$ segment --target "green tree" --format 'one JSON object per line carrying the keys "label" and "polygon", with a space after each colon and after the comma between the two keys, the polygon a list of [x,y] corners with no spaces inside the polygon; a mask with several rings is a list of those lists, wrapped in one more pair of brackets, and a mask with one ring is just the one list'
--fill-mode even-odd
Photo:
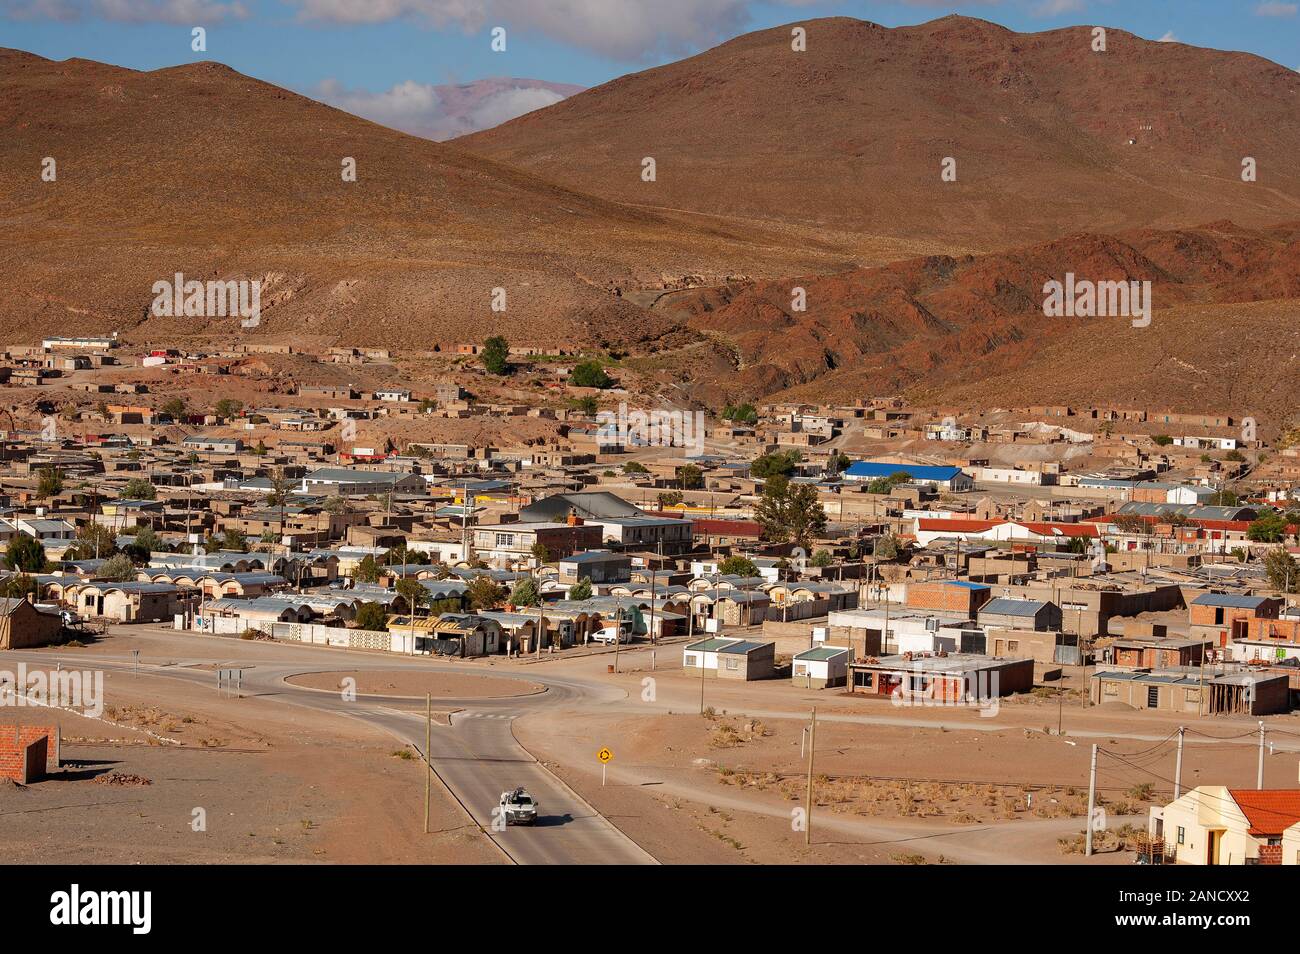
{"label": "green tree", "polygon": [[704,485],[703,472],[699,467],[692,464],[686,464],[677,468],[676,475],[682,490],[693,490],[702,488]]}
{"label": "green tree", "polygon": [[635,461],[629,461],[623,464],[622,469],[625,474],[645,474],[649,472],[647,468],[642,463]]}
{"label": "green tree", "polygon": [[500,336],[493,336],[485,340],[481,355],[481,359],[485,370],[494,375],[503,376],[510,372],[509,357],[509,345],[506,339]]}
{"label": "green tree", "polygon": [[551,562],[551,553],[544,543],[536,541],[529,550],[531,555],[538,565],[545,564]]}
{"label": "green tree", "polygon": [[1254,542],[1274,543],[1279,542],[1284,538],[1287,527],[1286,517],[1276,511],[1270,510],[1262,513],[1247,526],[1247,538]]}
{"label": "green tree", "polygon": [[541,595],[535,580],[530,577],[526,577],[516,582],[510,593],[509,601],[512,605],[529,607],[539,605],[541,601]]}
{"label": "green tree", "polygon": [[1264,559],[1264,566],[1270,585],[1276,590],[1286,593],[1293,593],[1300,592],[1300,564],[1284,549],[1279,547],[1268,552]]}
{"label": "green tree", "polygon": [[154,485],[147,478],[133,478],[124,485],[122,492],[123,497],[130,500],[155,500],[157,495]]}
{"label": "green tree", "polygon": [[44,499],[56,496],[63,490],[63,480],[60,472],[51,466],[40,469],[36,491],[38,498]]}
{"label": "green tree", "polygon": [[126,582],[135,580],[137,576],[137,570],[130,557],[123,553],[118,553],[105,560],[99,570],[97,575],[107,580],[115,582]]}
{"label": "green tree", "polygon": [[732,555],[723,560],[719,565],[718,570],[719,574],[751,578],[759,576],[759,569],[753,561],[740,555]]}
{"label": "green tree", "polygon": [[1237,463],[1244,462],[1246,458],[1244,456],[1239,450],[1231,449],[1224,456],[1225,460]]}
{"label": "green tree", "polygon": [[568,597],[570,600],[579,601],[590,599],[593,593],[592,580],[588,577],[584,577],[577,583],[570,587]]}
{"label": "green tree", "polygon": [[5,554],[4,563],[7,568],[21,572],[40,573],[47,569],[47,561],[43,546],[32,536],[24,532],[19,532],[9,540]]}
{"label": "green tree", "polygon": [[358,564],[353,572],[354,580],[359,583],[372,584],[377,583],[380,575],[380,568],[373,555],[367,554]]}
{"label": "green tree", "polygon": [[223,534],[221,541],[221,547],[226,550],[244,552],[248,552],[249,548],[248,540],[246,534],[237,528],[232,527],[226,529]]}
{"label": "green tree", "polygon": [[913,478],[910,473],[903,471],[889,476],[868,481],[865,488],[867,493],[887,495],[891,493],[897,485],[910,482]]}
{"label": "green tree", "polygon": [[781,476],[768,478],[762,496],[755,506],[755,517],[769,540],[792,543],[805,548],[810,545],[812,539],[825,531],[827,519],[814,486],[807,484],[796,484]]}
{"label": "green tree", "polygon": [[830,567],[834,561],[832,554],[827,549],[821,549],[815,552],[810,562],[812,566],[820,568]]}
{"label": "green tree", "polygon": [[585,395],[568,402],[571,408],[588,416],[592,416],[596,415],[598,408],[598,403],[595,396],[591,395]]}
{"label": "green tree", "polygon": [[[88,521],[78,529],[73,545],[65,553],[65,559],[81,560],[110,557],[117,552],[116,537],[111,529],[100,524]],[[68,553],[74,554],[69,558]]]}
{"label": "green tree", "polygon": [[725,419],[735,423],[752,425],[758,422],[758,414],[753,404],[747,402],[736,406],[728,405],[723,409],[721,416]]}
{"label": "green tree", "polygon": [[139,547],[146,553],[165,551],[165,544],[152,527],[148,525],[141,525],[136,528],[135,545]]}
{"label": "green tree", "polygon": [[800,452],[794,449],[762,455],[755,459],[750,466],[750,474],[753,478],[763,480],[777,476],[788,476],[793,474],[802,457]]}
{"label": "green tree", "polygon": [[398,595],[403,601],[409,612],[413,616],[417,614],[420,607],[429,601],[430,594],[420,581],[411,578],[403,578],[397,582],[395,589]]}
{"label": "green tree", "polygon": [[570,383],[579,387],[587,387],[603,389],[609,388],[613,384],[613,380],[608,376],[601,365],[594,361],[587,361],[578,364],[573,369],[570,376]]}
{"label": "green tree", "polygon": [[174,420],[179,421],[187,415],[188,407],[184,399],[177,397],[169,400],[163,404],[161,410]]}
{"label": "green tree", "polygon": [[1158,434],[1151,437],[1154,443],[1159,446],[1168,446],[1173,443],[1173,439],[1170,435]]}
{"label": "green tree", "polygon": [[902,548],[898,537],[892,533],[886,533],[876,538],[872,549],[873,555],[877,560],[890,561],[898,558]]}
{"label": "green tree", "polygon": [[387,627],[387,614],[385,609],[381,604],[374,602],[363,602],[358,607],[354,621],[357,629],[373,631],[384,631]]}
{"label": "green tree", "polygon": [[657,496],[658,503],[661,510],[668,509],[680,505],[684,499],[683,494],[679,491],[669,491],[665,492],[660,492]]}
{"label": "green tree", "polygon": [[243,403],[233,398],[223,398],[216,403],[215,408],[215,413],[219,418],[228,420],[234,418],[243,410]]}
{"label": "green tree", "polygon": [[472,610],[492,609],[500,605],[504,599],[505,593],[504,589],[487,575],[478,575],[470,583],[466,593],[467,600]]}

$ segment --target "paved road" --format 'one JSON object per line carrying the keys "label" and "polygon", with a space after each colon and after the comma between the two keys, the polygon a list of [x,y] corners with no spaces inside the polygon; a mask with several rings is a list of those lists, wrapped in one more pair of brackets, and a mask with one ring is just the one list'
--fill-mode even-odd
{"label": "paved road", "polygon": [[[528,672],[527,681],[546,686],[546,692],[523,696],[486,699],[439,699],[439,710],[453,710],[449,725],[434,723],[430,754],[433,770],[476,822],[512,862],[523,864],[652,864],[656,861],[517,744],[511,727],[514,719],[543,707],[621,702],[624,691],[578,680]],[[160,651],[142,653],[139,675],[190,681],[207,692],[215,690],[215,672],[187,667],[206,662],[245,667],[242,685],[244,695],[356,718],[383,729],[423,753],[425,738],[424,702],[363,695],[346,702],[340,694],[289,685],[284,679],[299,673],[329,670],[412,668],[466,674],[467,667],[394,657],[380,659],[337,651],[222,640],[180,635],[155,635]],[[31,653],[8,652],[5,659],[47,668],[59,660],[67,667],[130,671],[135,661],[119,654]],[[524,786],[540,803],[537,825],[501,827],[492,817],[502,791]],[[131,635],[144,638],[146,634],[135,629]]]}

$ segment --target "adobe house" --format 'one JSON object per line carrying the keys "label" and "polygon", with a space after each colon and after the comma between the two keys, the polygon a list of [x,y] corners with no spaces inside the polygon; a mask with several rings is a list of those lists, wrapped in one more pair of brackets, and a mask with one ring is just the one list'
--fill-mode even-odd
{"label": "adobe house", "polygon": [[62,632],[62,621],[59,615],[38,610],[26,597],[18,598],[0,598],[0,650],[31,648],[59,642]]}

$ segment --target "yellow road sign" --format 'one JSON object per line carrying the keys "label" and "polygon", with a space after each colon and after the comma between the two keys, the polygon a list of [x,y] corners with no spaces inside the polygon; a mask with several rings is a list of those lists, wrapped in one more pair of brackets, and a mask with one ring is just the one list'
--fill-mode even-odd
{"label": "yellow road sign", "polygon": [[598,751],[597,756],[598,760],[602,763],[607,763],[613,759],[613,753],[608,747],[603,747]]}

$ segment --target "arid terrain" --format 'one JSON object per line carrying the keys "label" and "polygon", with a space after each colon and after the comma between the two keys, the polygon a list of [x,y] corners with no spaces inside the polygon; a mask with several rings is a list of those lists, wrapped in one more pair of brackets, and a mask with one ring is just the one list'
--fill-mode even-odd
{"label": "arid terrain", "polygon": [[[1291,351],[1232,350],[1233,374],[1208,376],[1195,349],[1209,331],[1243,322],[1275,343],[1292,325],[1290,307],[1215,308],[1294,297],[1299,213],[1297,74],[1255,56],[1149,41],[1112,29],[1102,53],[1085,27],[1021,35],[977,19],[948,17],[894,30],[846,17],[809,21],[806,52],[792,51],[788,26],[747,34],[686,60],[629,75],[492,129],[442,145],[384,128],[211,62],[143,72],[81,60],[56,62],[10,49],[0,54],[0,163],[6,170],[6,232],[0,242],[0,317],[14,342],[51,332],[120,333],[133,344],[167,345],[207,338],[444,350],[500,332],[517,344],[561,344],[624,357],[628,366],[706,406],[776,394],[810,398],[873,386],[923,389],[954,400],[1097,384],[1048,353],[1040,303],[1043,276],[1153,277],[1158,313],[1161,399],[1231,400],[1220,382],[1274,373]],[[151,316],[152,285],[180,272],[190,278],[262,281],[262,318],[255,328],[231,319]],[[1078,328],[1052,326],[1055,354],[1089,346],[1114,367],[1101,397],[1114,399],[1150,370],[1153,351],[1123,328]],[[807,312],[790,307],[795,284],[808,290]],[[955,181],[940,179],[943,158],[957,159]],[[1256,161],[1257,181],[1242,181],[1243,158]],[[54,182],[41,178],[44,157],[58,163]],[[507,294],[504,312],[490,306],[496,288]],[[345,160],[356,160],[356,182],[343,178]],[[653,181],[642,178],[644,159],[656,160]]]}

